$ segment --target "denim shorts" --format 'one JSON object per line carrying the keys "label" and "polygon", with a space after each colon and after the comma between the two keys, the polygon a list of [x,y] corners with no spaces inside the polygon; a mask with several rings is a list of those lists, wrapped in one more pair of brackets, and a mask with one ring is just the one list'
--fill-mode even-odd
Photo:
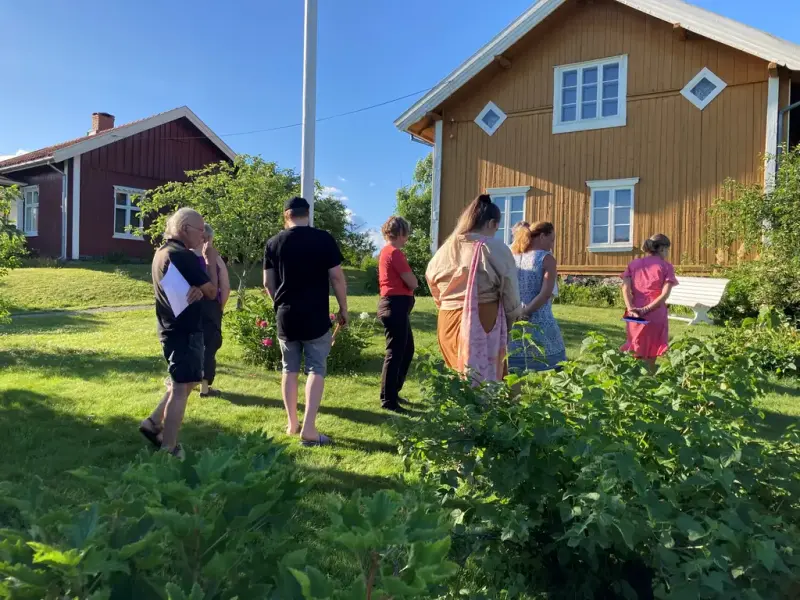
{"label": "denim shorts", "polygon": [[204,341],[202,331],[190,334],[172,333],[162,339],[162,348],[164,356],[168,364],[168,370],[171,380],[176,383],[199,383],[203,378]]}
{"label": "denim shorts", "polygon": [[282,356],[283,373],[299,373],[301,369],[301,362],[304,357],[306,375],[311,373],[325,377],[327,370],[327,359],[331,349],[332,337],[332,332],[328,330],[326,334],[314,340],[306,341],[289,341],[279,340]]}

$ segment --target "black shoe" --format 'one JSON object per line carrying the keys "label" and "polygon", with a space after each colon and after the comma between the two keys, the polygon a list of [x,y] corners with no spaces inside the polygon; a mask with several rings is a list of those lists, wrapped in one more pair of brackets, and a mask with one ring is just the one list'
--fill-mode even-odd
{"label": "black shoe", "polygon": [[397,404],[394,405],[383,405],[381,409],[396,413],[397,414],[407,414],[409,411]]}

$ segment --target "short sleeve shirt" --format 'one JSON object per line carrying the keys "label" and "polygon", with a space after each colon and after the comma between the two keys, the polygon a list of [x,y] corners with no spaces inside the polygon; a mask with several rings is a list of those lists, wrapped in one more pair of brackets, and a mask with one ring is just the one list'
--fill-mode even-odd
{"label": "short sleeve shirt", "polygon": [[413,271],[407,261],[405,254],[399,249],[387,244],[381,251],[379,256],[378,263],[380,294],[383,297],[396,296],[413,296],[413,292],[406,284],[400,276]]}
{"label": "short sleeve shirt", "polygon": [[155,252],[152,264],[152,278],[154,289],[158,333],[162,341],[173,335],[186,335],[202,331],[202,307],[200,301],[191,304],[176,318],[160,283],[172,263],[178,271],[191,286],[200,287],[211,281],[200,264],[197,256],[182,243],[177,240],[169,240]]}
{"label": "short sleeve shirt", "polygon": [[283,341],[310,341],[321,337],[329,331],[331,326],[329,298],[330,294],[329,269],[341,265],[343,259],[335,240],[328,232],[308,226],[297,226],[283,231],[269,240],[265,248],[263,266],[264,270],[274,270],[276,279],[275,305],[278,336]]}

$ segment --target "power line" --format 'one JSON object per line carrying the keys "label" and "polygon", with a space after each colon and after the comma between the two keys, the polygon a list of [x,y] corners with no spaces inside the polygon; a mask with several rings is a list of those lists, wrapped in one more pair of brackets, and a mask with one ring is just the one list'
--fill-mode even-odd
{"label": "power line", "polygon": [[[352,115],[360,113],[401,101],[428,91],[433,88],[427,88],[402,96],[368,106],[316,119],[317,123]],[[218,137],[229,137],[271,132],[293,128],[302,126],[302,122],[291,124],[268,128],[234,133],[222,134]],[[205,135],[195,137],[163,138],[167,140],[178,140],[205,139]]]}

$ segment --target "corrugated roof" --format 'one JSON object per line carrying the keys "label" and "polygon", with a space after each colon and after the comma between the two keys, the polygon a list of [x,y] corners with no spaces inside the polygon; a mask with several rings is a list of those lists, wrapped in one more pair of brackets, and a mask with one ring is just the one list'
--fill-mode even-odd
{"label": "corrugated roof", "polygon": [[[793,70],[800,71],[800,46],[741,23],[679,0],[614,0],[622,4],[707,38]],[[500,55],[526,35],[567,0],[539,0],[480,50],[439,83],[427,94],[401,115],[394,123],[399,129],[406,130],[443,102],[492,62],[496,56]]]}
{"label": "corrugated roof", "polygon": [[[58,162],[72,155],[118,141],[145,130],[179,118],[185,117],[193,124],[228,156],[232,159],[236,156],[233,150],[206,126],[191,110],[184,106],[160,113],[103,131],[93,135],[87,135],[10,158],[0,162],[0,171],[7,172],[15,171],[14,167],[23,168],[31,163],[36,164],[52,159]],[[75,152],[70,152],[74,148]]]}

